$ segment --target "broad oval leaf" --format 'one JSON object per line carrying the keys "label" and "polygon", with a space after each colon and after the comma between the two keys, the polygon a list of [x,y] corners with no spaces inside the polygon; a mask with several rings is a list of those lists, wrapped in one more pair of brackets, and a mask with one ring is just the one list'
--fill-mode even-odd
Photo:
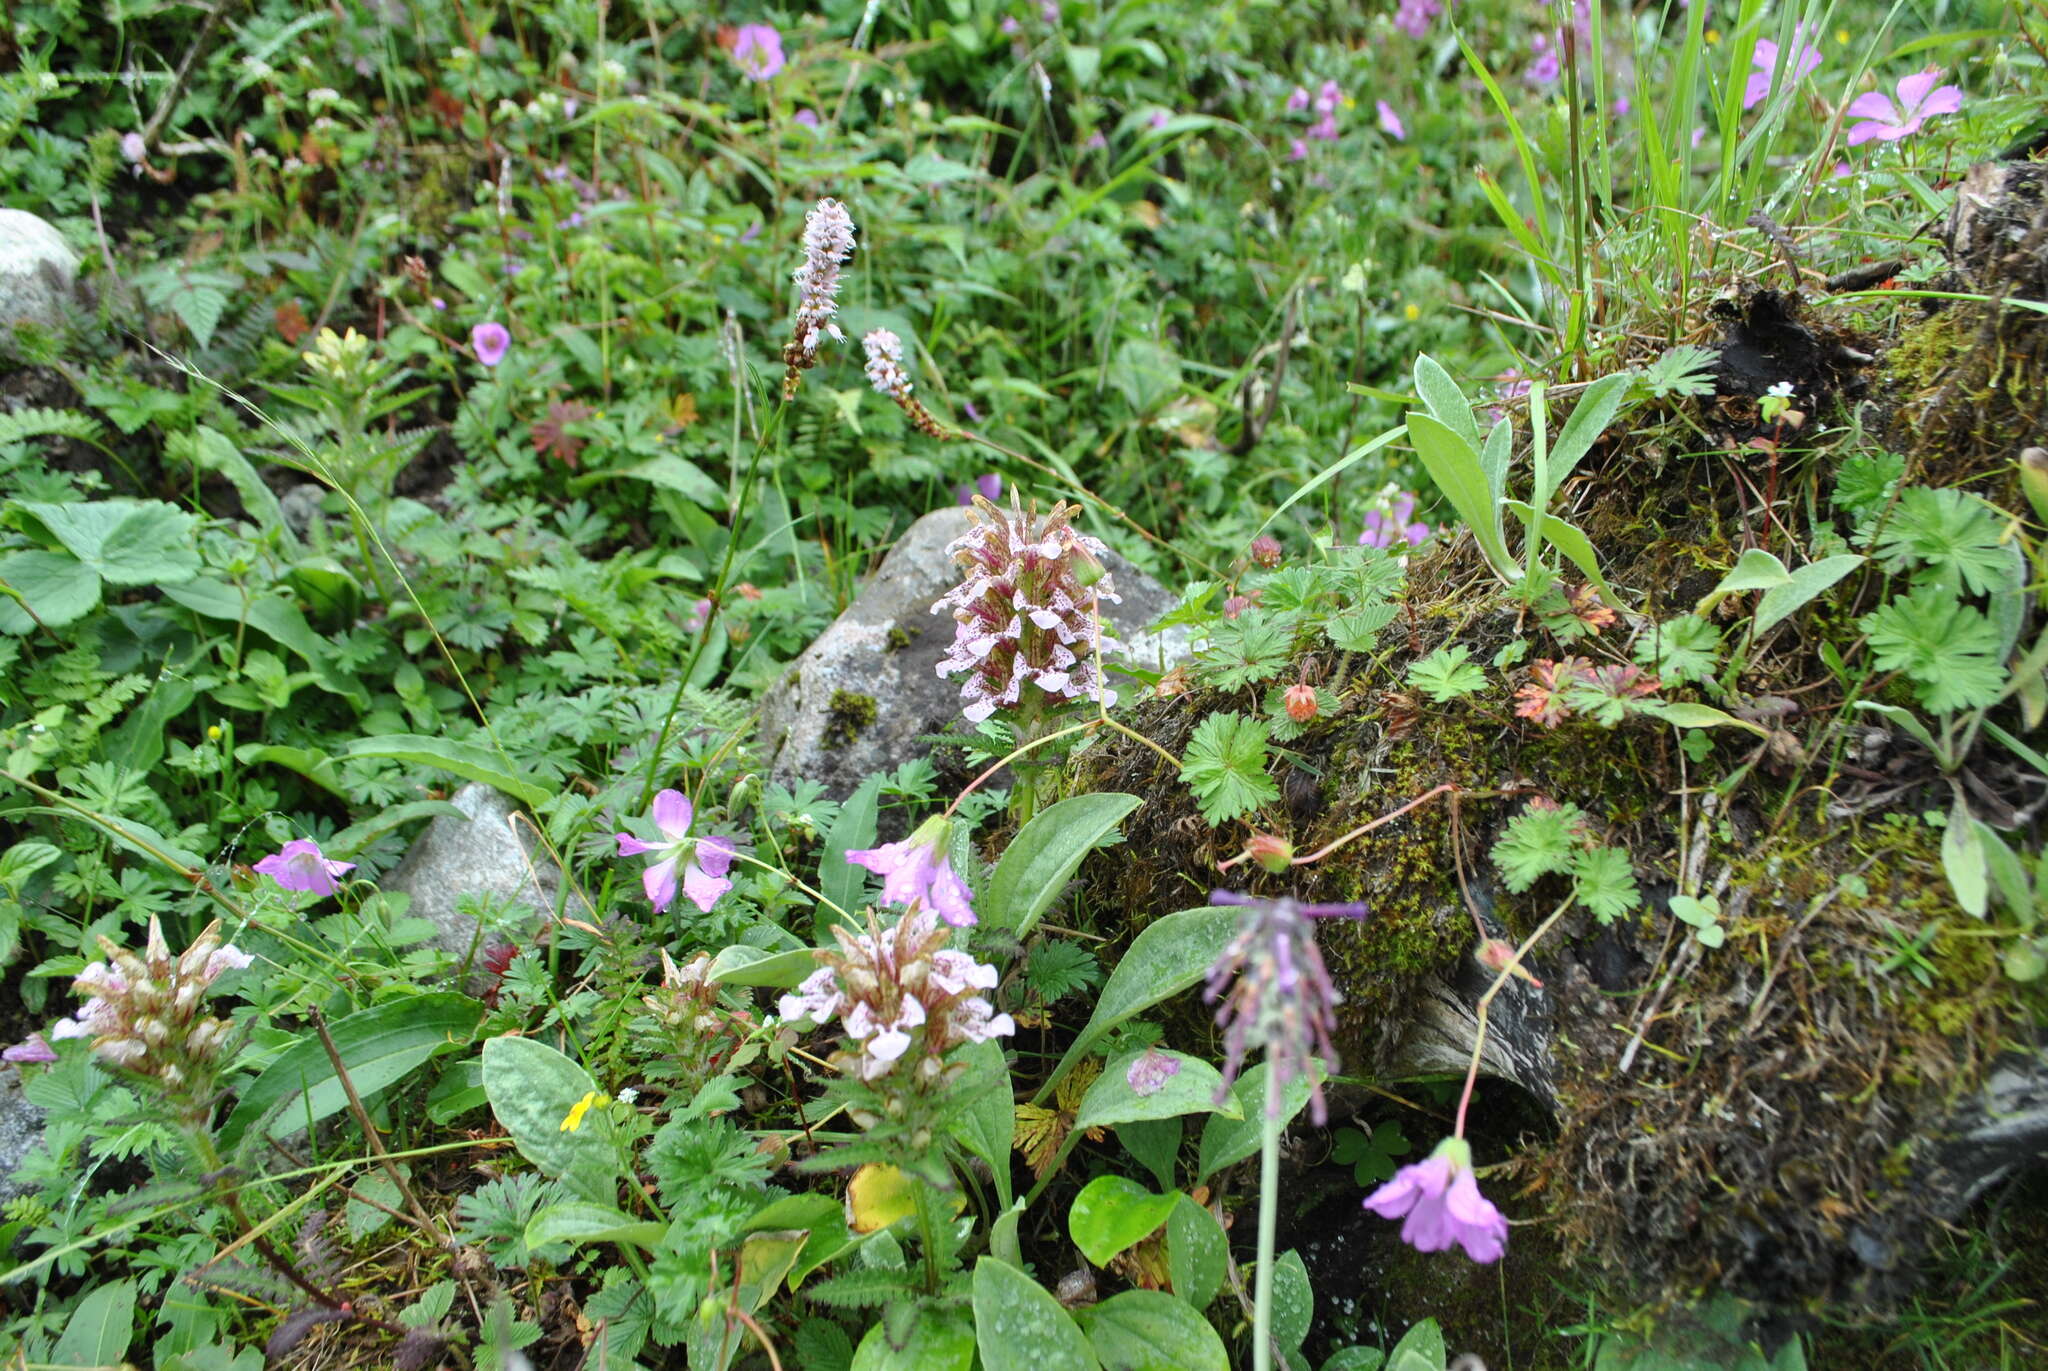
{"label": "broad oval leaf", "polygon": [[1053,1295],[1018,1269],[986,1255],[977,1261],[971,1285],[977,1342],[985,1371],[1096,1371],[1098,1364],[1086,1337]]}
{"label": "broad oval leaf", "polygon": [[1153,1092],[1140,1095],[1129,1083],[1128,1072],[1141,1053],[1128,1053],[1109,1063],[1084,1097],[1077,1112],[1073,1133],[1140,1120],[1162,1119],[1192,1114],[1237,1114],[1241,1108],[1234,1096],[1222,1090],[1221,1074],[1210,1062],[1179,1052],[1150,1049],[1178,1064],[1178,1069]]}
{"label": "broad oval leaf", "polygon": [[1086,1258],[1098,1267],[1106,1266],[1113,1258],[1149,1236],[1168,1220],[1180,1196],[1178,1191],[1158,1195],[1133,1180],[1117,1175],[1101,1175],[1090,1181],[1075,1198],[1068,1214],[1069,1235]]}
{"label": "broad oval leaf", "polygon": [[134,1279],[103,1284],[86,1295],[64,1320],[64,1330],[51,1353],[50,1365],[77,1367],[115,1367],[122,1364],[131,1345],[134,1309],[138,1287]]}
{"label": "broad oval leaf", "polygon": [[1862,555],[1842,554],[1809,564],[1790,574],[1785,582],[1766,590],[1758,604],[1754,630],[1759,636],[1834,585],[1864,562]]}
{"label": "broad oval leaf", "polygon": [[1229,1371],[1229,1361],[1222,1340],[1206,1318],[1180,1300],[1162,1292],[1141,1289],[1122,1292],[1080,1312],[1080,1321],[1105,1371]]}
{"label": "broad oval leaf", "polygon": [[547,1206],[534,1215],[526,1227],[524,1241],[528,1249],[538,1249],[555,1242],[576,1245],[596,1243],[629,1243],[652,1251],[657,1247],[668,1226],[665,1222],[640,1219],[606,1205],[574,1201]]}
{"label": "broad oval leaf", "polygon": [[1220,1292],[1228,1272],[1228,1240],[1218,1220],[1208,1209],[1182,1194],[1167,1221],[1167,1246],[1168,1268],[1175,1295],[1197,1310],[1206,1310]]}
{"label": "broad oval leaf", "polygon": [[[367,1098],[408,1075],[432,1056],[467,1045],[482,1015],[483,1004],[462,994],[440,993],[387,1001],[349,1015],[330,1024],[330,1035],[359,1097]],[[259,1121],[268,1117],[267,1134],[278,1139],[347,1108],[347,1094],[321,1041],[310,1034],[279,1055],[244,1092],[220,1132],[223,1147],[232,1147]]]}
{"label": "broad oval leaf", "polygon": [[536,782],[517,775],[502,756],[476,744],[420,735],[398,734],[356,740],[348,750],[347,756],[389,758],[424,767],[446,771],[488,785],[529,805],[537,806],[548,800],[553,792]]}
{"label": "broad oval leaf", "polygon": [[1009,929],[1020,939],[1027,935],[1087,856],[1142,801],[1136,796],[1114,792],[1084,794],[1059,801],[1032,818],[1010,843],[981,897],[981,917],[984,924]]}
{"label": "broad oval leaf", "polygon": [[[1237,1109],[1236,1118],[1220,1111],[1206,1122],[1199,1145],[1197,1175],[1198,1182],[1258,1151],[1262,1143],[1268,1065],[1262,1062],[1243,1072],[1232,1085]],[[1313,1085],[1325,1078],[1320,1060],[1310,1058],[1313,1077],[1299,1076],[1283,1085],[1281,1109],[1283,1124],[1297,1116],[1310,1097]]]}
{"label": "broad oval leaf", "polygon": [[520,1153],[550,1177],[560,1179],[580,1198],[601,1204],[614,1204],[617,1196],[617,1159],[603,1111],[592,1110],[579,1130],[567,1131],[562,1126],[573,1106],[598,1087],[593,1077],[579,1064],[545,1044],[524,1037],[502,1036],[489,1039],[483,1047],[483,1084],[493,1112],[511,1136]]}

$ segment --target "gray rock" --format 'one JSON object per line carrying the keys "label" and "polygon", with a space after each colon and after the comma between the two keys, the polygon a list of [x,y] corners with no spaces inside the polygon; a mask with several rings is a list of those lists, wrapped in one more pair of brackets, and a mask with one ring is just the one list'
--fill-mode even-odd
{"label": "gray rock", "polygon": [[0,209],[0,335],[10,331],[14,325],[26,323],[46,328],[56,328],[74,302],[79,259],[53,226],[32,213],[13,209]]}
{"label": "gray rock", "polygon": [[25,1192],[26,1187],[15,1181],[15,1174],[22,1159],[43,1140],[43,1111],[27,1101],[22,1092],[21,1072],[17,1066],[0,1066],[0,1202]]}
{"label": "gray rock", "polygon": [[[845,612],[799,658],[763,700],[762,736],[773,780],[787,787],[806,779],[823,784],[830,799],[845,799],[870,772],[890,769],[925,752],[916,742],[960,717],[959,680],[939,677],[936,666],[952,642],[954,625],[949,615],[930,613],[933,602],[958,582],[957,566],[944,548],[970,527],[965,508],[953,507],[927,513],[907,530]],[[1154,635],[1140,632],[1176,605],[1178,597],[1113,551],[1105,559],[1122,603],[1109,606],[1108,628],[1127,645],[1109,661],[1162,671],[1190,655],[1193,643],[1185,628]],[[1121,691],[1134,687],[1112,669],[1111,682]]]}
{"label": "gray rock", "polygon": [[469,819],[436,816],[381,885],[385,891],[410,895],[409,914],[430,920],[438,929],[433,942],[457,959],[482,956],[484,942],[478,936],[478,920],[458,910],[458,900],[470,896],[494,910],[518,903],[533,912],[515,921],[522,927],[534,924],[536,915],[552,913],[562,879],[561,871],[534,836],[529,820],[522,819],[516,831],[510,820],[522,810],[513,801],[481,783],[469,783],[450,799]]}

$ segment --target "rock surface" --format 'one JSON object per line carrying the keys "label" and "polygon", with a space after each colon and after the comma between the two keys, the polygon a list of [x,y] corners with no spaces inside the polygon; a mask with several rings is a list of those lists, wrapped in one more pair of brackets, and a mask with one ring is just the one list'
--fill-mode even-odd
{"label": "rock surface", "polygon": [[0,337],[22,322],[52,329],[61,321],[74,300],[79,259],[53,226],[32,213],[13,209],[0,209]]}
{"label": "rock surface", "polygon": [[[510,904],[525,905],[535,916],[553,911],[563,873],[535,839],[529,820],[522,819],[515,830],[511,817],[522,812],[516,803],[481,783],[470,783],[450,798],[452,803],[470,817],[463,821],[444,815],[433,820],[382,884],[384,890],[411,896],[410,914],[430,920],[436,927],[435,944],[457,959],[483,955],[476,918],[458,909],[458,902],[468,896],[494,911]],[[521,923],[532,923],[532,916],[521,916]]]}
{"label": "rock surface", "polygon": [[26,1189],[14,1180],[20,1161],[43,1140],[43,1112],[24,1097],[19,1067],[0,1065],[0,1201],[12,1198]]}
{"label": "rock surface", "polygon": [[[870,772],[890,769],[925,752],[916,740],[939,731],[960,715],[959,681],[938,676],[937,665],[952,641],[954,624],[948,616],[931,614],[932,603],[959,581],[957,569],[945,546],[970,528],[965,508],[931,511],[908,529],[846,611],[804,653],[763,701],[762,737],[773,780],[786,787],[806,779],[823,784],[830,799],[845,799]],[[1113,551],[1105,559],[1120,598],[1107,625],[1126,646],[1110,656],[1111,678],[1124,691],[1136,684],[1113,670],[1120,663],[1161,671],[1188,656],[1192,645],[1185,628],[1152,635],[1140,632],[1176,605],[1178,597]]]}

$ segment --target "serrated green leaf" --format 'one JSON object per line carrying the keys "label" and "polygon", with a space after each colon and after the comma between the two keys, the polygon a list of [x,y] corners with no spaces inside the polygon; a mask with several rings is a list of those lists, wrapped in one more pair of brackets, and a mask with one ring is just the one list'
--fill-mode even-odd
{"label": "serrated green leaf", "polygon": [[195,542],[196,517],[163,501],[115,499],[80,503],[21,502],[18,507],[34,516],[61,545],[108,583],[121,586],[172,585],[191,580],[201,565]]}

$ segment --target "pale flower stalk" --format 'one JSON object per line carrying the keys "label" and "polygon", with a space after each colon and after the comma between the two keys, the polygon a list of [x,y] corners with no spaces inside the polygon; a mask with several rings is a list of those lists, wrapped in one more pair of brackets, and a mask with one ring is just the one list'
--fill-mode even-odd
{"label": "pale flower stalk", "polygon": [[944,440],[952,435],[913,394],[913,385],[903,364],[903,347],[899,336],[887,329],[875,329],[865,335],[862,341],[866,360],[864,369],[871,386],[880,394],[900,407],[919,430],[931,437]]}
{"label": "pale flower stalk", "polygon": [[800,292],[791,339],[782,352],[787,368],[784,380],[784,398],[793,397],[803,371],[817,365],[819,347],[828,338],[843,341],[844,335],[836,321],[842,268],[855,249],[855,227],[843,203],[829,197],[821,199],[807,215],[803,238],[804,260],[792,276]]}

